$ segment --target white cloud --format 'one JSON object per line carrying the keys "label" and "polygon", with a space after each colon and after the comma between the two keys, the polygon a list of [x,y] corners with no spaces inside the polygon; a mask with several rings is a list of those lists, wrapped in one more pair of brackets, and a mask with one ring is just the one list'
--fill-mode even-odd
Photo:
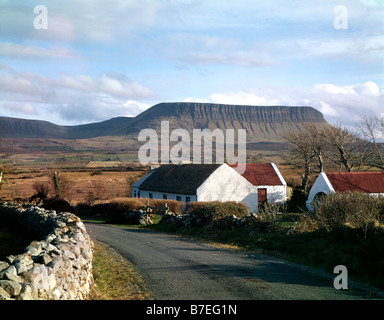
{"label": "white cloud", "polygon": [[28,103],[7,102],[7,101],[2,103],[2,107],[12,112],[16,113],[20,113],[30,115],[37,115],[37,112],[34,106],[29,103]]}
{"label": "white cloud", "polygon": [[11,112],[12,116],[21,117],[32,115],[39,115],[48,120],[55,114],[56,119],[78,123],[93,121],[105,120],[117,116],[136,115],[149,106],[142,101],[154,99],[155,94],[150,88],[129,79],[126,75],[115,73],[103,74],[98,77],[92,77],[88,75],[81,75],[71,76],[63,73],[58,78],[43,77],[31,72],[17,72],[3,65],[0,69],[0,109],[7,113]]}
{"label": "white cloud", "polygon": [[48,11],[48,28],[44,30],[36,30],[32,24],[36,15],[32,10],[39,2],[26,0],[21,3],[9,2],[2,5],[2,13],[0,21],[0,37],[10,37],[21,40],[26,38],[44,40],[55,42],[80,43],[97,43],[108,44],[120,41],[123,37],[127,37],[141,31],[156,27],[162,27],[166,25],[172,26],[178,19],[179,14],[178,9],[184,5],[171,2],[134,0],[115,0],[107,2],[101,0],[83,1],[68,0],[64,3],[58,0],[51,0],[44,3]]}
{"label": "white cloud", "polygon": [[153,105],[151,105],[146,103],[142,103],[137,101],[131,100],[127,100],[123,105],[125,112],[123,115],[128,116],[135,116],[148,109]]}
{"label": "white cloud", "polygon": [[[155,90],[167,100],[182,99],[194,95],[201,101],[269,105],[311,105],[319,109],[330,120],[347,116],[349,121],[366,111],[376,113],[382,108],[383,90],[381,86],[384,44],[382,18],[384,7],[379,0],[351,0],[345,3],[348,8],[349,30],[335,30],[333,26],[335,0],[283,0],[265,1],[243,0],[235,2],[218,0],[202,1],[115,0],[108,2],[99,0],[67,1],[51,0],[45,4],[48,9],[48,30],[36,30],[33,26],[35,0],[2,2],[0,25],[0,51],[1,63],[6,63],[15,70],[0,67],[0,109],[6,114],[32,115],[34,111],[43,118],[55,114],[59,120],[84,121],[103,120],[112,116],[133,115],[146,108],[148,102],[158,98]],[[283,83],[287,85],[301,85],[307,88],[276,87]],[[256,87],[271,83],[274,87]],[[339,85],[348,82],[355,85]]]}
{"label": "white cloud", "polygon": [[270,97],[257,95],[251,91],[247,90],[245,90],[235,93],[225,94],[215,93],[210,96],[210,101],[214,103],[229,104],[255,105],[274,105],[279,104],[279,100],[275,98]]}
{"label": "white cloud", "polygon": [[46,48],[40,46],[34,45],[30,45],[18,44],[6,42],[0,42],[0,56],[15,59],[13,58],[30,59],[43,59],[52,58],[56,59],[60,58],[69,59],[79,58],[79,55],[65,48],[56,47]]}
{"label": "white cloud", "polygon": [[373,114],[379,115],[383,112],[384,100],[384,86],[379,86],[375,82],[369,81],[368,82],[345,86],[339,86],[331,84],[316,84],[309,88],[284,88],[270,87],[247,89],[240,90],[236,92],[218,93],[213,93],[206,99],[198,99],[188,98],[187,101],[192,102],[208,102],[226,104],[251,105],[256,105],[271,106],[276,105],[299,106],[311,106],[322,112],[326,120],[331,123],[340,122],[346,125],[351,126],[355,125],[363,116]]}
{"label": "white cloud", "polygon": [[108,75],[103,74],[98,81],[98,87],[100,91],[113,96],[125,98],[129,98],[140,99],[152,97],[154,96],[154,92],[149,88],[134,82],[130,80],[124,76],[121,78],[115,78]]}

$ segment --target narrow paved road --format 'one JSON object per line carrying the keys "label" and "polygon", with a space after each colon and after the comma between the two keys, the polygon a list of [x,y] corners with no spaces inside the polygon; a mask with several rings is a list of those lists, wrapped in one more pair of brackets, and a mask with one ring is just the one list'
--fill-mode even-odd
{"label": "narrow paved road", "polygon": [[86,227],[91,237],[114,248],[125,258],[131,262],[141,274],[147,286],[152,292],[155,299],[162,300],[184,299],[193,300],[208,300],[285,299],[364,299],[377,298],[355,289],[337,290],[333,288],[333,279],[325,279],[308,273],[303,269],[289,263],[260,254],[246,253],[217,248],[188,239],[151,231],[117,227],[87,223]]}

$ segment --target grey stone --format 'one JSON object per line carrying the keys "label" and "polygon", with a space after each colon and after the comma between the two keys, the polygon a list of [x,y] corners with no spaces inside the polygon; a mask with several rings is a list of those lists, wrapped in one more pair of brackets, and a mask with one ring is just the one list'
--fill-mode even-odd
{"label": "grey stone", "polygon": [[21,254],[16,256],[13,262],[14,264],[17,263],[22,263],[28,266],[33,264],[34,262],[32,258],[29,254]]}
{"label": "grey stone", "polygon": [[57,273],[56,272],[60,269],[63,268],[64,263],[63,262],[60,257],[56,257],[58,258],[54,258],[51,262],[47,264],[47,268],[48,267],[52,268],[53,272]]}
{"label": "grey stone", "polygon": [[40,255],[40,260],[39,258],[40,263],[45,264],[45,265],[52,261],[52,258],[47,254],[45,253]]}
{"label": "grey stone", "polygon": [[70,250],[75,256],[75,258],[78,258],[79,257],[81,253],[79,248],[80,247],[71,243],[70,246]]}
{"label": "grey stone", "polygon": [[53,234],[49,234],[45,239],[45,240],[47,243],[51,243],[52,241],[56,239],[56,236]]}
{"label": "grey stone", "polygon": [[70,245],[66,242],[61,242],[57,244],[56,247],[60,250],[70,250]]}
{"label": "grey stone", "polygon": [[75,254],[68,250],[63,250],[63,253],[62,258],[65,260],[69,260],[67,259],[73,260],[77,259],[76,258]]}
{"label": "grey stone", "polygon": [[39,241],[33,241],[25,250],[26,253],[29,253],[34,256],[39,255],[42,250],[42,249],[41,245]]}
{"label": "grey stone", "polygon": [[6,291],[11,297],[16,296],[20,293],[22,287],[21,284],[13,281],[7,280],[0,280],[0,287]]}
{"label": "grey stone", "polygon": [[6,257],[7,262],[10,264],[12,264],[15,259],[15,256],[14,255],[10,255]]}
{"label": "grey stone", "polygon": [[42,248],[46,251],[50,252],[51,251],[57,251],[58,249],[57,247],[50,243],[48,243],[45,241],[43,242],[42,243]]}
{"label": "grey stone", "polygon": [[4,261],[0,261],[0,271],[1,271],[9,266],[9,264],[8,263]]}
{"label": "grey stone", "polygon": [[[90,287],[93,280],[92,269],[93,243],[89,236],[85,227],[79,218],[70,213],[58,213],[26,204],[17,206],[9,204],[2,213],[17,216],[12,218],[22,227],[34,231],[38,238],[44,238],[44,240],[31,242],[23,254],[8,256],[4,261],[0,261],[0,300],[70,299],[85,299],[89,293]],[[4,209],[4,204],[0,203],[0,207]]]}
{"label": "grey stone", "polygon": [[10,274],[15,275],[17,275],[17,271],[15,267],[16,266],[11,265],[4,269],[0,272],[0,279],[7,279],[6,276],[6,275]]}
{"label": "grey stone", "polygon": [[22,288],[18,296],[17,295],[17,300],[35,300],[39,297],[38,296],[37,290],[33,290],[31,286],[24,284],[23,283]]}
{"label": "grey stone", "polygon": [[50,274],[48,277],[48,284],[49,290],[51,290],[52,291],[55,287],[57,283],[56,279],[55,274]]}
{"label": "grey stone", "polygon": [[1,287],[0,288],[0,300],[7,300],[11,298],[11,295]]}
{"label": "grey stone", "polygon": [[31,264],[27,265],[23,262],[18,262],[14,264],[15,268],[16,266],[17,274],[20,274],[29,270],[34,266]]}
{"label": "grey stone", "polygon": [[26,282],[30,284],[36,288],[37,289],[46,289],[49,287],[48,282],[48,272],[47,268],[43,265],[39,265],[35,266],[30,270],[22,274],[22,275]]}
{"label": "grey stone", "polygon": [[58,288],[57,288],[53,290],[52,295],[52,296],[54,300],[58,300],[61,299],[62,293]]}
{"label": "grey stone", "polygon": [[15,266],[12,265],[0,272],[0,279],[9,280],[20,283],[22,280],[17,274],[17,270]]}

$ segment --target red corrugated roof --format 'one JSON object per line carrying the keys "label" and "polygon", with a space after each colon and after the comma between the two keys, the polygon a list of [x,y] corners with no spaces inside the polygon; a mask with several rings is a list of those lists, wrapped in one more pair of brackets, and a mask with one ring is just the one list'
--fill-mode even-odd
{"label": "red corrugated roof", "polygon": [[345,172],[341,173],[337,172],[338,173],[326,173],[327,176],[331,184],[336,192],[351,191],[356,191],[366,193],[384,193],[384,172]]}
{"label": "red corrugated roof", "polygon": [[[263,163],[259,164],[246,164],[246,168],[244,173],[241,175],[245,178],[255,186],[274,185],[282,185],[282,182],[280,180],[271,163]],[[236,170],[237,164],[228,164]]]}

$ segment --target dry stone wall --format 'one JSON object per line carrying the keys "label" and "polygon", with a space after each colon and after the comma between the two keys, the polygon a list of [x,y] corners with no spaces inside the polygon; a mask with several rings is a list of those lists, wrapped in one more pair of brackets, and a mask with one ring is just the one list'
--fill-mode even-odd
{"label": "dry stone wall", "polygon": [[7,256],[5,261],[0,261],[0,300],[79,300],[87,298],[93,279],[92,271],[93,243],[80,218],[71,213],[46,210],[36,206],[28,205],[20,205],[5,203],[0,203],[0,223],[16,225],[22,230],[27,230],[34,233],[37,239],[43,239],[31,242],[25,249],[24,253]]}

